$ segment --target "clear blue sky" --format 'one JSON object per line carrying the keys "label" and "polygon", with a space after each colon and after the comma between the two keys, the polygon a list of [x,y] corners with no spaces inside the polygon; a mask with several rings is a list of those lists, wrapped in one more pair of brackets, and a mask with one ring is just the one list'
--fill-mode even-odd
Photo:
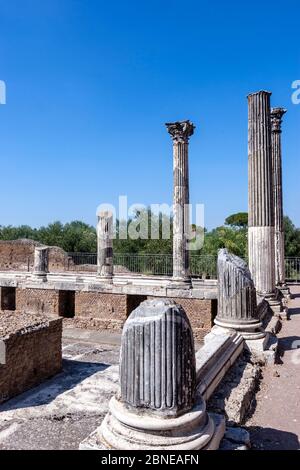
{"label": "clear blue sky", "polygon": [[174,120],[190,119],[198,126],[190,144],[190,172],[191,202],[205,203],[205,224],[210,228],[223,223],[225,217],[234,212],[247,210],[247,93],[263,89],[273,91],[272,106],[286,106],[283,138],[284,160],[284,192],[285,212],[300,227],[299,192],[300,181],[299,144],[300,107],[291,103],[291,83],[300,78],[300,59],[299,38],[300,4],[298,0],[284,2],[262,1],[174,1],[30,0],[0,0],[0,78],[7,84],[7,105],[0,105],[0,125],[1,193],[0,224],[27,224],[38,226],[55,220],[68,221],[78,218],[94,225],[96,206],[104,202],[116,203],[119,195],[128,194],[129,203],[172,203],[172,145],[163,123]]}

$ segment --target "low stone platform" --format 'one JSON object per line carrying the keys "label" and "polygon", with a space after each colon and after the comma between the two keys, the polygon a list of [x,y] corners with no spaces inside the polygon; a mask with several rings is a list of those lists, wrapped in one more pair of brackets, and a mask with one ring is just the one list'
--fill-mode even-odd
{"label": "low stone platform", "polygon": [[49,318],[48,316],[32,314],[1,313],[0,318],[0,403],[33,387],[57,373],[61,370],[62,360],[61,346],[62,328],[62,319],[58,318]]}

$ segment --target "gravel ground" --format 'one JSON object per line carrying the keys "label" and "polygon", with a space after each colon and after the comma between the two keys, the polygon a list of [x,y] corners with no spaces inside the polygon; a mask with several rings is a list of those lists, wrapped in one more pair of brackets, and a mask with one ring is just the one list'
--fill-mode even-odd
{"label": "gravel ground", "polygon": [[289,302],[290,321],[283,321],[283,326],[281,331],[278,335],[279,339],[279,347],[280,357],[277,365],[265,368],[260,390],[257,395],[257,406],[255,412],[246,424],[251,436],[252,448],[264,450],[291,450],[300,449],[300,348],[300,328],[300,286],[291,288],[296,297]]}
{"label": "gravel ground", "polygon": [[65,450],[72,449],[78,449],[79,443],[91,433],[102,421],[107,411],[110,398],[118,389],[119,340],[117,336],[101,333],[84,331],[73,329],[64,331],[63,340],[63,371],[40,385],[0,405],[0,449],[6,450],[51,449]]}
{"label": "gravel ground", "polygon": [[29,313],[24,314],[16,312],[6,312],[0,314],[0,339],[6,337],[19,331],[20,333],[33,330],[42,326],[47,326],[49,323],[49,316],[41,315]]}

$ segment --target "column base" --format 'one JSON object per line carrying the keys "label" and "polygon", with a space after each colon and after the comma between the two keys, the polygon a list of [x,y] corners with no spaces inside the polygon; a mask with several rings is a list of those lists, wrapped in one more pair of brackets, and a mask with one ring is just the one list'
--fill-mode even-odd
{"label": "column base", "polygon": [[266,334],[262,327],[262,322],[258,320],[240,322],[228,321],[221,318],[216,317],[214,322],[216,326],[224,328],[225,331],[229,329],[234,330],[240,334],[246,340],[256,340],[265,338]]}
{"label": "column base", "polygon": [[199,397],[198,402],[191,411],[175,418],[166,418],[154,416],[137,409],[131,410],[122,403],[114,396],[109,403],[109,411],[99,428],[80,444],[79,449],[84,450],[186,450],[217,450],[225,432],[225,420],[223,416],[215,415],[209,415],[206,411],[205,401]]}
{"label": "column base", "polygon": [[174,288],[175,289],[191,289],[192,287],[192,282],[190,277],[182,278],[174,277],[173,276],[168,285],[167,288],[170,289]]}
{"label": "column base", "polygon": [[276,286],[277,288],[285,299],[286,300],[290,300],[292,298],[290,290],[290,288],[285,284]]}
{"label": "column base", "polygon": [[98,281],[100,281],[106,284],[113,284],[113,276],[105,276],[98,274],[97,273],[97,277]]}
{"label": "column base", "polygon": [[38,281],[41,282],[47,282],[47,273],[43,272],[33,272],[31,276],[32,280]]}
{"label": "column base", "polygon": [[267,348],[268,343],[269,339],[269,334],[265,333],[263,337],[259,338],[254,338],[256,337],[250,338],[244,338],[245,340],[246,346],[250,351],[251,352],[264,352]]}
{"label": "column base", "polygon": [[264,294],[258,294],[258,295],[266,300],[269,306],[269,307],[273,314],[280,317],[285,314],[282,302],[279,297],[277,292],[273,292],[275,293],[268,294],[262,295]]}

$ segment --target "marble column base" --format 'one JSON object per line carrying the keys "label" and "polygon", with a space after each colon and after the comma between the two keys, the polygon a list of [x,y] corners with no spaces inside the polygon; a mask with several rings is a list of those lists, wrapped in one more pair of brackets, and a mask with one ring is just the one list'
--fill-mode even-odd
{"label": "marble column base", "polygon": [[97,279],[102,282],[106,284],[112,284],[113,282],[113,277],[111,276],[106,276],[100,275],[98,272],[97,277]]}
{"label": "marble column base", "polygon": [[265,338],[266,334],[262,327],[262,322],[258,320],[253,320],[248,322],[244,321],[239,322],[229,321],[216,317],[214,321],[215,325],[224,328],[225,331],[229,329],[234,330],[239,333],[240,333],[242,337],[246,340],[254,340],[261,339]]}
{"label": "marble column base", "polygon": [[249,352],[263,352],[267,349],[269,338],[269,334],[267,334],[265,333],[264,337],[260,338],[247,339],[245,338],[246,347],[251,351]]}
{"label": "marble column base", "polygon": [[43,272],[33,272],[31,276],[32,278],[32,280],[36,280],[38,282],[47,282],[47,273]]}
{"label": "marble column base", "polygon": [[130,409],[120,402],[117,398],[113,397],[109,405],[109,411],[99,428],[80,444],[79,449],[84,450],[189,450],[217,450],[225,432],[225,419],[221,416],[207,413],[205,403],[201,397],[191,411],[175,418],[166,418],[149,414],[137,409]]}
{"label": "marble column base", "polygon": [[258,299],[262,300],[263,299],[267,302],[272,313],[277,316],[281,316],[283,312],[283,305],[279,295],[278,294],[277,289],[275,292],[267,294],[259,293],[257,293]]}
{"label": "marble column base", "polygon": [[293,297],[291,295],[290,289],[287,285],[278,285],[277,288],[285,299],[288,300],[289,300]]}
{"label": "marble column base", "polygon": [[183,278],[173,277],[172,278],[170,282],[167,287],[170,289],[174,288],[175,289],[190,289],[192,288],[192,284],[191,279],[190,277]]}

